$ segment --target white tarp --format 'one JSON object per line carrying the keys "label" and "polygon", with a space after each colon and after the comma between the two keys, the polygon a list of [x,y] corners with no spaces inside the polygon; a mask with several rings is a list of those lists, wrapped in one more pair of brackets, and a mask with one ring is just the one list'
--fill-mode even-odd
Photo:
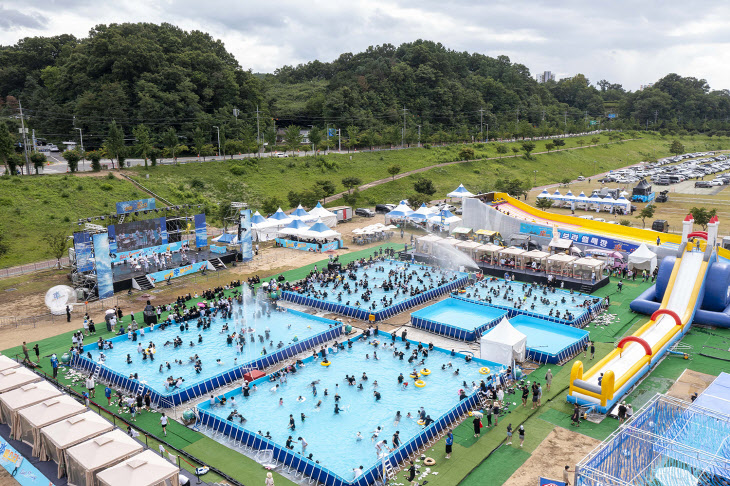
{"label": "white tarp", "polygon": [[515,329],[505,317],[501,322],[481,337],[480,341],[481,351],[480,358],[507,366],[511,366],[513,361],[524,361],[526,353],[526,335]]}
{"label": "white tarp", "polygon": [[646,270],[649,272],[653,272],[657,265],[657,255],[648,248],[646,244],[642,243],[634,252],[629,255],[628,260],[628,267],[631,269]]}

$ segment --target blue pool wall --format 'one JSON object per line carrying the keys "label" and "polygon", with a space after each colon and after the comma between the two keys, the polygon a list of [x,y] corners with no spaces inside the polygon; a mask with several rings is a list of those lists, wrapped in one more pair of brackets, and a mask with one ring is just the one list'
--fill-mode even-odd
{"label": "blue pool wall", "polygon": [[243,379],[245,374],[253,369],[261,370],[266,368],[342,335],[344,328],[342,323],[296,311],[288,310],[311,319],[334,325],[329,329],[256,359],[184,388],[168,393],[161,393],[148,385],[130,378],[125,374],[112,370],[84,356],[74,355],[71,361],[71,366],[86,372],[93,373],[99,367],[98,379],[115,387],[135,392],[139,389],[142,394],[151,393],[151,401],[161,407],[171,407],[203,395],[237,380]]}
{"label": "blue pool wall", "polygon": [[557,333],[562,334],[569,334],[576,337],[576,341],[560,350],[552,353],[535,348],[526,347],[526,357],[539,363],[553,364],[557,364],[574,355],[585,348],[590,339],[588,331],[577,329],[554,323],[548,322],[543,319],[530,317],[542,328],[552,330]]}
{"label": "blue pool wall", "polygon": [[[465,341],[474,341],[480,338],[484,332],[497,325],[502,319],[509,314],[506,310],[502,315],[472,330],[467,330],[451,324],[444,323],[431,319],[421,317],[411,314],[411,326],[441,335]],[[495,308],[489,304],[465,299],[453,299],[463,301],[473,305],[481,305],[486,307]],[[446,302],[447,300],[440,302]]]}
{"label": "blue pool wall", "polygon": [[410,308],[424,303],[434,298],[470,284],[470,276],[466,275],[441,286],[430,290],[405,300],[389,307],[373,312],[360,308],[337,303],[333,303],[309,297],[290,291],[283,291],[280,297],[284,300],[342,315],[366,321],[378,322],[389,318]]}
{"label": "blue pool wall", "polygon": [[[273,458],[288,468],[304,474],[327,486],[368,486],[383,478],[383,462],[381,461],[364,471],[362,475],[355,480],[347,480],[321,465],[274,442],[248,430],[241,426],[212,414],[208,410],[209,406],[207,402],[201,402],[196,408],[199,424],[227,436],[240,445],[256,450],[273,449]],[[478,408],[480,404],[478,394],[473,392],[443,415],[431,425],[390,453],[385,459],[394,468],[424,446],[441,438],[447,428],[469,411]],[[496,370],[500,365],[474,357],[473,361]],[[389,333],[382,331],[376,333],[384,339],[391,339]],[[268,382],[268,377],[263,377],[253,382],[254,384]],[[450,354],[450,350],[434,347],[440,351]],[[465,358],[464,354],[456,353],[458,357]],[[226,395],[233,395],[238,391],[231,391]],[[417,345],[416,341],[409,340],[412,344]],[[309,356],[305,362],[313,360]],[[398,341],[403,341],[399,336]]]}

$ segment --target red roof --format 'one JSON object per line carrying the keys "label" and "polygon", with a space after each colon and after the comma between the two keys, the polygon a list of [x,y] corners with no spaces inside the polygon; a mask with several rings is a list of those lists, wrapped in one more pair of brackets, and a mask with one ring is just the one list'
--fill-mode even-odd
{"label": "red roof", "polygon": [[714,216],[710,219],[709,223],[718,223],[719,221],[719,219],[716,214],[715,216]]}
{"label": "red roof", "polygon": [[693,215],[689,214],[685,217],[684,221],[694,221]]}

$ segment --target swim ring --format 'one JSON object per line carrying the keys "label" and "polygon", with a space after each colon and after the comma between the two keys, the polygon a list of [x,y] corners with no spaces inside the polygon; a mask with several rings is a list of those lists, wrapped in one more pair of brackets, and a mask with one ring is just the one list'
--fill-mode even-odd
{"label": "swim ring", "polygon": [[423,462],[424,465],[427,466],[431,466],[435,465],[436,461],[432,458],[431,457],[427,457]]}
{"label": "swim ring", "polygon": [[490,369],[487,367],[481,367],[479,370],[480,373],[485,375],[490,373]]}
{"label": "swim ring", "polygon": [[425,425],[425,421],[423,420],[418,420],[417,423],[419,425]]}
{"label": "swim ring", "polygon": [[429,369],[425,368],[420,371],[420,374],[426,376],[430,374],[432,372]]}
{"label": "swim ring", "polygon": [[324,362],[325,361],[321,362],[321,365],[326,367],[330,366],[331,362],[330,361]]}
{"label": "swim ring", "polygon": [[470,410],[468,413],[468,417],[469,415],[471,417],[473,414],[472,410],[471,412]]}
{"label": "swim ring", "polygon": [[415,386],[420,388],[425,387],[426,383],[424,381],[420,380],[416,380],[414,383]]}
{"label": "swim ring", "polygon": [[418,379],[419,375],[419,373],[415,372],[417,373],[411,373],[409,376],[414,379]]}

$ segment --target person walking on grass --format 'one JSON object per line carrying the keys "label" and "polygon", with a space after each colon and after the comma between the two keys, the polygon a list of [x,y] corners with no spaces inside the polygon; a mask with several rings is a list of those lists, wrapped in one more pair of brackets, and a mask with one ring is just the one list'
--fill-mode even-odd
{"label": "person walking on grass", "polygon": [[28,350],[27,346],[26,341],[23,341],[22,347],[22,351],[24,355],[24,359],[28,361],[30,361]]}
{"label": "person walking on grass", "polygon": [[525,436],[525,430],[523,425],[520,425],[518,433],[519,433],[520,444],[520,448],[522,448],[524,444]]}
{"label": "person walking on grass", "polygon": [[506,445],[510,445],[512,444],[512,440],[513,432],[512,425],[513,424],[509,423],[506,430],[507,437],[507,441]]}
{"label": "person walking on grass", "polygon": [[575,402],[573,411],[571,417],[571,424],[580,427],[580,409],[579,405]]}
{"label": "person walking on grass", "polygon": [[450,430],[446,436],[445,446],[446,454],[445,459],[450,459],[452,451],[453,441],[454,441],[453,432],[454,431]]}
{"label": "person walking on grass", "polygon": [[33,347],[36,357],[36,362],[40,364],[40,360],[39,356],[40,352],[39,349],[39,345],[36,343]]}
{"label": "person walking on grass", "polygon": [[86,380],[85,384],[89,394],[91,398],[95,398],[95,381],[93,375],[89,375],[89,376]]}
{"label": "person walking on grass", "polygon": [[418,486],[418,483],[416,479],[416,469],[415,465],[413,461],[410,461],[410,465],[408,469],[408,475],[407,479],[410,483],[411,486]]}
{"label": "person walking on grass", "polygon": [[168,418],[167,418],[165,413],[163,412],[160,418],[160,421],[162,429],[164,436],[166,436],[166,429],[168,422]]}
{"label": "person walking on grass", "polygon": [[591,360],[593,360],[595,356],[595,342],[591,341],[590,344]]}
{"label": "person walking on grass", "polygon": [[546,384],[546,391],[549,392],[550,390],[553,377],[553,375],[551,369],[548,369],[548,370],[545,376]]}
{"label": "person walking on grass", "polygon": [[265,486],[273,486],[275,485],[272,473],[268,471],[265,482]]}

